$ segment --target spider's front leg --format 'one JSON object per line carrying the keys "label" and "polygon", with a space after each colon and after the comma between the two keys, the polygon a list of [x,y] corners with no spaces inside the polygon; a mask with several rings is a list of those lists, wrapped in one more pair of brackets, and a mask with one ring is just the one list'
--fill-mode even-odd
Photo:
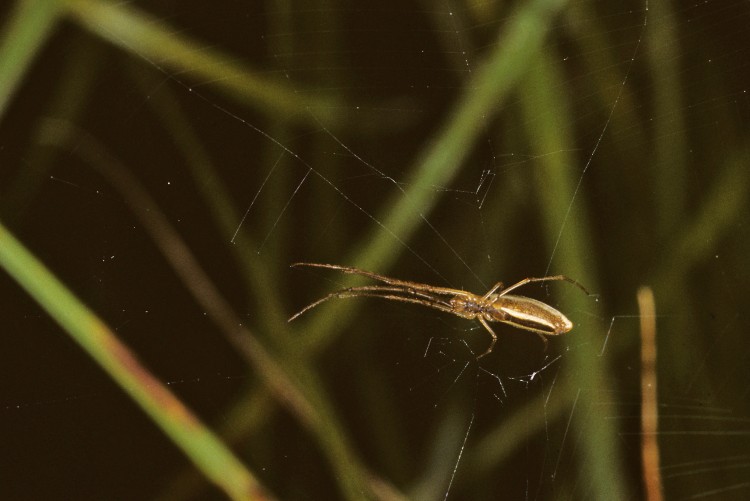
{"label": "spider's front leg", "polygon": [[502,290],[503,288],[503,283],[501,282],[497,282],[483,297],[484,300],[486,300],[499,289]]}

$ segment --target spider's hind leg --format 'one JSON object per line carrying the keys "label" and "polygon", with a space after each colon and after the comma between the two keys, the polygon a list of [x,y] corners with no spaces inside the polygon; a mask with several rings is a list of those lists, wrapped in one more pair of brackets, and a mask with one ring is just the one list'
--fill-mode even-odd
{"label": "spider's hind leg", "polygon": [[549,341],[547,337],[543,334],[540,332],[535,332],[542,340],[544,343],[544,349],[546,353],[546,349],[547,351]]}

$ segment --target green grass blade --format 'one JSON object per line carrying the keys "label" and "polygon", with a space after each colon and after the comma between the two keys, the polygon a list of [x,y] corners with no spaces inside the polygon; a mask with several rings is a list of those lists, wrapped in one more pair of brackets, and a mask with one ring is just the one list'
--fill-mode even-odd
{"label": "green grass blade", "polygon": [[98,36],[123,49],[180,75],[214,83],[218,88],[239,101],[249,103],[271,114],[284,117],[288,120],[334,123],[337,115],[331,110],[337,109],[329,98],[296,93],[287,83],[265,78],[221,52],[207,48],[204,44],[180,34],[176,29],[127,4],[87,0],[68,0],[62,2],[73,19]]}
{"label": "green grass blade", "polygon": [[[562,72],[554,58],[538,56],[521,95],[523,121],[527,124],[529,140],[536,158],[534,190],[539,199],[546,232],[548,247],[555,250],[554,258],[560,267],[593,290],[600,290],[594,273],[595,265],[587,249],[593,249],[593,233],[587,212],[583,211],[578,181],[580,170],[573,155],[574,141],[566,124],[571,122],[567,96],[562,90]],[[587,413],[579,410],[573,414],[573,423],[581,430],[586,429],[579,447],[584,458],[580,476],[590,479],[595,499],[628,499],[627,489],[622,476],[621,453],[615,423],[602,419],[590,419]],[[571,335],[591,339],[591,343],[580,342],[577,349],[570,352],[569,363],[573,365],[571,391],[583,388],[577,405],[587,409],[595,405],[595,393],[605,393],[609,390],[606,369],[595,352],[594,340],[602,339],[603,325],[599,322],[592,320],[583,325],[578,325]],[[591,299],[582,294],[568,295],[563,302],[565,311],[586,311],[590,306]]]}
{"label": "green grass blade", "polygon": [[34,0],[16,2],[16,9],[12,14],[0,38],[0,117],[3,114],[16,89],[22,80],[23,76],[34,60],[37,54],[56,26],[59,10],[56,2],[49,0]]}
{"label": "green grass blade", "polygon": [[128,394],[196,465],[202,472],[233,499],[269,499],[268,495],[255,478],[209,429],[202,424],[174,395],[139,362],[131,352],[116,336],[107,325],[83,304],[0,223],[0,264],[45,310],[117,383]]}

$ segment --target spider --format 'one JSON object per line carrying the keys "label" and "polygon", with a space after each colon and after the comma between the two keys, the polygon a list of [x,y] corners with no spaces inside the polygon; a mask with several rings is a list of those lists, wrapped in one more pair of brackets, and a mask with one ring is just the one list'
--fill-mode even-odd
{"label": "spider", "polygon": [[539,278],[526,278],[504,289],[502,282],[498,282],[485,294],[481,296],[465,291],[392,278],[355,268],[338,265],[300,262],[290,266],[324,268],[367,277],[386,284],[352,287],[333,292],[310,304],[289,318],[290,322],[324,302],[332,298],[375,297],[397,301],[418,304],[471,320],[477,319],[492,337],[489,347],[477,359],[481,358],[492,352],[498,337],[487,322],[499,322],[536,333],[547,344],[546,336],[568,333],[573,327],[573,323],[564,315],[554,308],[538,300],[508,293],[529,283],[564,280],[575,285],[589,295],[588,290],[576,281],[563,275],[548,276]]}

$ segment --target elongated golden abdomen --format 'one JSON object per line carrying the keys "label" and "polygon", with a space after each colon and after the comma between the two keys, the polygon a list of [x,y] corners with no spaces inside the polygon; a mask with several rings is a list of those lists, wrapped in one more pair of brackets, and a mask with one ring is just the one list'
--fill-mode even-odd
{"label": "elongated golden abdomen", "polygon": [[507,323],[516,327],[546,335],[559,335],[569,332],[574,324],[558,310],[538,300],[523,296],[505,295],[490,297],[492,310],[487,312],[487,320]]}

